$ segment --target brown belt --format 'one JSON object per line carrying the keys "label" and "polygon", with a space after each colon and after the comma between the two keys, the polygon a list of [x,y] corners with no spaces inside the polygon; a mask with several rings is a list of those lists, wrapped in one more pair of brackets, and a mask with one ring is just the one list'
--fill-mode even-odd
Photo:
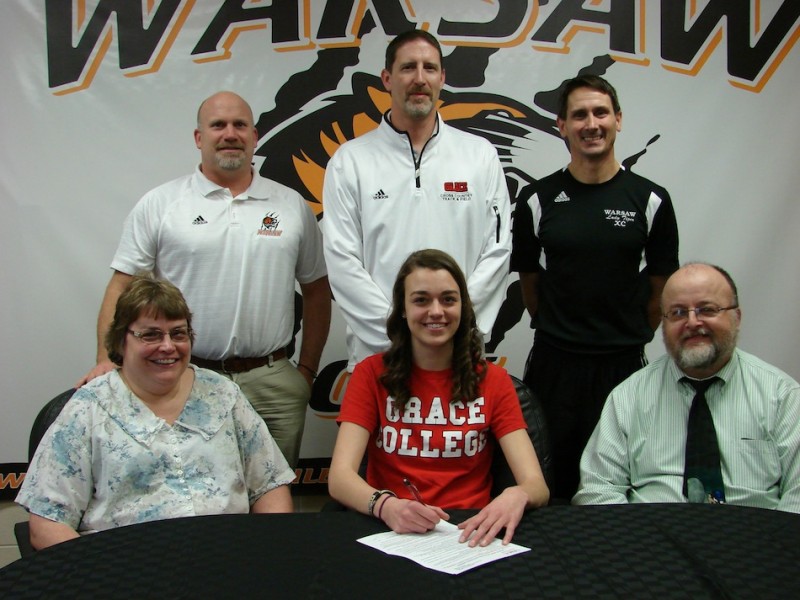
{"label": "brown belt", "polygon": [[202,358],[195,356],[191,356],[191,363],[199,367],[213,370],[225,373],[238,373],[248,371],[268,364],[286,357],[286,350],[282,348],[277,350],[270,354],[262,357],[231,357],[221,360],[211,360]]}

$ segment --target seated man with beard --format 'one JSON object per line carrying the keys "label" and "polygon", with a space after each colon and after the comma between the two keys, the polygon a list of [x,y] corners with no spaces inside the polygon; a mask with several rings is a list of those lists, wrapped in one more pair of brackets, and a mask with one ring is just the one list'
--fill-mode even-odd
{"label": "seated man with beard", "polygon": [[696,263],[685,265],[668,279],[662,295],[663,336],[667,354],[628,378],[612,391],[580,462],[581,482],[572,504],[596,504],[654,502],[725,502],[733,504],[800,512],[800,385],[786,373],[735,347],[741,319],[736,286],[728,273],[718,266]]}

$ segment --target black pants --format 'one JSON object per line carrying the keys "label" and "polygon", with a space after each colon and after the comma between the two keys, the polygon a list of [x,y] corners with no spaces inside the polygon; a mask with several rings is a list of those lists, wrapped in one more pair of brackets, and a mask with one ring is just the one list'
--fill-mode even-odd
{"label": "black pants", "polygon": [[557,501],[569,501],[576,491],[579,483],[579,464],[582,452],[598,421],[607,397],[613,388],[647,363],[642,347],[630,348],[618,352],[603,354],[583,354],[564,351],[536,338],[526,364],[524,381],[538,397],[543,407],[551,438],[553,462],[553,483],[550,496]]}

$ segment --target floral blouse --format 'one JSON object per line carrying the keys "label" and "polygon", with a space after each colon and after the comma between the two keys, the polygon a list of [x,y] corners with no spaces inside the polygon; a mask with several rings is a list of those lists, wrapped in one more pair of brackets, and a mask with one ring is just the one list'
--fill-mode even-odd
{"label": "floral blouse", "polygon": [[235,383],[211,371],[191,366],[196,371],[193,388],[180,416],[172,425],[157,416],[130,391],[116,370],[93,380],[76,392],[40,443],[15,501],[32,513],[69,526],[80,532],[97,531],[146,521],[207,514],[248,513],[251,505],[266,492],[293,480],[294,475],[263,422]]}

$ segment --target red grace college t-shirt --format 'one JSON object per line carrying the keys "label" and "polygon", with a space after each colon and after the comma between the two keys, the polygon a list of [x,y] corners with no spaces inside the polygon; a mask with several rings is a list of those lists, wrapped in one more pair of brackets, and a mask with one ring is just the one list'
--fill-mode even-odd
{"label": "red grace college t-shirt", "polygon": [[490,363],[476,399],[466,403],[462,401],[451,404],[452,371],[427,371],[414,366],[410,383],[411,397],[402,414],[392,407],[393,401],[378,380],[384,369],[381,354],[371,356],[357,365],[347,387],[338,422],[351,422],[369,430],[367,480],[375,488],[392,490],[401,498],[413,498],[402,483],[405,476],[416,485],[426,503],[446,508],[483,508],[490,500],[491,479],[490,468],[496,440],[513,431],[526,428],[513,383],[505,370]]}

